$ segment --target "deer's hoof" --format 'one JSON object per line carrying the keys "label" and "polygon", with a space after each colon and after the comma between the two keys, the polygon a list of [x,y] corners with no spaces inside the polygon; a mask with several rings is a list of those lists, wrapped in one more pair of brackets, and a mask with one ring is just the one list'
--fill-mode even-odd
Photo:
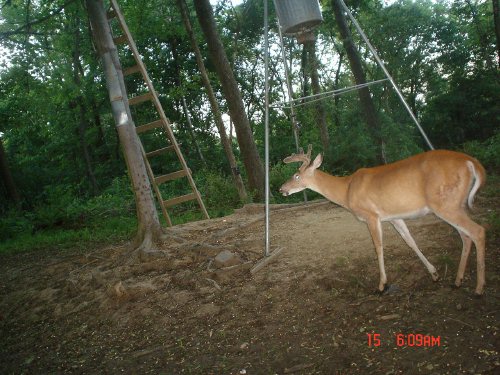
{"label": "deer's hoof", "polygon": [[377,294],[382,295],[380,296],[385,295],[392,294],[396,293],[400,291],[400,288],[396,285],[389,284],[385,284],[383,290],[377,290]]}
{"label": "deer's hoof", "polygon": [[484,291],[483,289],[476,289],[474,293],[474,297],[478,299],[482,298]]}

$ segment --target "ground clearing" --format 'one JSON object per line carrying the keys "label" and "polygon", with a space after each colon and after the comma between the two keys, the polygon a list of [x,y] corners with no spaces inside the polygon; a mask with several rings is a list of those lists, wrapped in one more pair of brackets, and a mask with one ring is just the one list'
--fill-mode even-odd
{"label": "ground clearing", "polygon": [[[28,253],[1,257],[0,306],[0,367],[3,373],[27,373],[284,374],[496,374],[500,372],[499,342],[499,244],[489,242],[487,248],[487,285],[485,295],[479,299],[473,297],[476,278],[474,252],[471,257],[463,287],[458,290],[451,289],[461,250],[461,239],[451,227],[432,216],[409,222],[409,227],[422,250],[439,271],[441,280],[435,284],[418,259],[389,226],[384,226],[386,265],[389,282],[398,286],[398,293],[382,296],[374,294],[378,281],[376,257],[366,227],[347,212],[329,203],[272,210],[271,236],[273,247],[284,247],[283,252],[270,264],[253,276],[249,268],[261,258],[263,249],[262,206],[249,206],[228,217],[179,226],[169,230],[172,240],[164,245],[165,257],[154,257],[139,264],[126,265],[127,246],[107,248],[87,253]],[[481,201],[474,218],[483,224],[492,202]],[[221,268],[215,257],[225,249],[237,255]]]}

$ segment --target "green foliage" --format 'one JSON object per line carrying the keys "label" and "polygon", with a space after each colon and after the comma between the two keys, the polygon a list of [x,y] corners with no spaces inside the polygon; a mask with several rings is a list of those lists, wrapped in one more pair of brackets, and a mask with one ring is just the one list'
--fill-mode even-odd
{"label": "green foliage", "polygon": [[25,233],[31,234],[33,230],[33,223],[27,218],[22,216],[18,211],[12,210],[4,216],[0,218],[0,241],[4,241],[16,238]]}
{"label": "green foliage", "polygon": [[[82,2],[68,3],[63,12],[53,13],[59,7],[52,2],[25,2],[5,2],[0,12],[0,49],[5,56],[0,57],[0,131],[12,174],[23,200],[23,211],[13,210],[7,203],[5,189],[0,188],[0,249],[55,247],[61,248],[130,238],[134,231],[135,219],[134,200],[110,110],[102,69],[94,51]],[[492,172],[500,170],[500,89],[490,2],[410,0],[398,0],[386,6],[380,1],[355,0],[348,3],[436,147],[460,149],[476,157]],[[197,67],[174,1],[156,1],[142,2],[123,0],[120,5],[168,116],[175,124],[174,131],[212,217],[228,214],[241,205],[201,84]],[[262,45],[263,2],[247,1],[233,8],[228,1],[219,1],[215,10],[222,41],[236,73],[259,152],[264,153],[263,115],[264,89]],[[300,146],[313,145],[313,157],[322,151],[324,158],[323,170],[343,174],[375,164],[377,149],[368,129],[355,92],[324,101],[331,144],[328,150],[322,150],[314,105],[296,107],[300,127]],[[389,83],[369,87],[380,119],[387,161],[397,160],[421,151],[426,146]],[[330,1],[322,1],[324,22],[318,29],[317,50],[322,89],[326,91],[352,85],[352,76],[336,32]],[[271,109],[270,114],[270,188],[274,203],[301,202],[302,194],[282,198],[277,189],[296,171],[297,165],[284,165],[281,160],[295,150],[289,109]],[[270,11],[271,72],[270,103],[285,100],[285,85],[273,6]],[[309,91],[301,71],[302,46],[287,37],[287,59],[291,58],[291,80],[297,97]],[[383,75],[358,35],[352,35],[363,59],[367,80],[382,79]],[[172,209],[174,224],[201,218],[196,204],[188,203]],[[168,173],[179,169],[175,154],[153,159],[153,169]],[[136,126],[156,120],[155,108],[140,105],[133,108]],[[164,134],[155,132],[141,136],[147,151],[165,146]],[[207,67],[222,110],[227,113],[227,103],[213,72],[213,62],[206,58]],[[162,187],[166,198],[186,194],[186,182],[181,180]],[[136,76],[126,77],[130,93],[143,90],[143,82]],[[187,100],[194,133],[187,130],[181,98]],[[206,45],[190,8],[192,23],[203,53],[207,56]],[[133,64],[131,56],[122,50],[120,58],[124,67]],[[27,19],[44,21],[20,29]],[[203,154],[203,163],[194,146],[193,134]],[[240,160],[238,145],[233,137],[236,158]]]}
{"label": "green foliage", "polygon": [[485,167],[493,172],[498,172],[500,169],[500,131],[497,134],[486,140],[482,142],[476,140],[467,142],[463,146],[463,151],[477,158]]}
{"label": "green foliage", "polygon": [[488,230],[489,240],[492,243],[498,243],[500,239],[500,213],[496,211],[493,211],[488,214],[487,221],[489,226]]}
{"label": "green foliage", "polygon": [[[62,251],[72,249],[79,249],[86,251],[108,244],[115,244],[130,240],[135,232],[137,225],[137,221],[135,217],[116,217],[89,224],[88,226],[76,229],[50,229],[38,231],[34,233],[26,232],[20,232],[14,237],[0,242],[0,253],[10,253],[15,252],[49,250],[52,251]],[[4,220],[0,220],[0,226],[3,226]]]}
{"label": "green foliage", "polygon": [[35,230],[60,227],[66,229],[80,228],[104,218],[120,216],[133,216],[134,210],[134,198],[130,189],[130,185],[128,179],[124,177],[115,179],[108,189],[98,196],[86,200],[78,197],[71,186],[58,185],[47,187],[44,193],[45,198],[41,204],[34,209],[29,215],[32,221]]}
{"label": "green foliage", "polygon": [[229,212],[242,204],[239,198],[238,193],[230,177],[219,174],[212,171],[202,171],[196,175],[196,180],[208,210],[213,212],[217,215],[218,212]]}
{"label": "green foliage", "polygon": [[75,248],[87,242],[95,244],[115,240],[122,240],[130,238],[136,224],[133,195],[127,177],[117,179],[100,195],[86,200],[76,197],[73,187],[58,185],[46,189],[44,203],[37,206],[31,211],[11,211],[0,219],[0,252],[16,249],[29,249],[30,245],[34,249],[50,247],[52,245],[59,248],[70,247],[73,240]]}

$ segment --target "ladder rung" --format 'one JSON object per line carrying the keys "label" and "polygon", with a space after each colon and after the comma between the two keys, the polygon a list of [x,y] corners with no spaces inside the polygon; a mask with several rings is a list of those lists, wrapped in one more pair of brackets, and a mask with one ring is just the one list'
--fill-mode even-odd
{"label": "ladder rung", "polygon": [[117,15],[116,11],[114,9],[107,12],[107,18],[108,20],[116,17]]}
{"label": "ladder rung", "polygon": [[128,67],[123,70],[123,75],[126,76],[136,73],[140,71],[140,69],[139,65],[133,65],[135,66]]}
{"label": "ladder rung", "polygon": [[187,175],[186,171],[185,170],[181,170],[179,171],[178,171],[171,173],[155,178],[155,183],[158,185],[167,181],[170,181],[178,179],[183,177]]}
{"label": "ladder rung", "polygon": [[[136,132],[139,134],[150,130],[156,128],[160,127],[163,125],[163,121],[160,119],[147,124],[136,127]],[[129,101],[129,105],[132,105],[131,100]]]}
{"label": "ladder rung", "polygon": [[186,195],[185,195],[168,200],[163,202],[163,203],[165,207],[169,207],[188,201],[197,199],[197,195],[195,193],[191,193]]}
{"label": "ladder rung", "polygon": [[153,95],[149,92],[147,93],[142,95],[138,95],[134,97],[129,99],[129,105],[135,105],[153,99]]}
{"label": "ladder rung", "polygon": [[160,155],[167,152],[171,151],[175,149],[175,146],[171,145],[157,150],[146,153],[146,157],[152,157]]}
{"label": "ladder rung", "polygon": [[128,43],[128,40],[126,35],[124,35],[114,38],[113,39],[113,40],[115,44],[116,45]]}

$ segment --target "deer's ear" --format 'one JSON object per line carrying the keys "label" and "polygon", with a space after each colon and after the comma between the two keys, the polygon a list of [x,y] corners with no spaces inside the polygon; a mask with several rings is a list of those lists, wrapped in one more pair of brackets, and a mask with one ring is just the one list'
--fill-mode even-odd
{"label": "deer's ear", "polygon": [[314,160],[311,166],[315,169],[319,168],[321,166],[323,159],[321,154],[318,154]]}

